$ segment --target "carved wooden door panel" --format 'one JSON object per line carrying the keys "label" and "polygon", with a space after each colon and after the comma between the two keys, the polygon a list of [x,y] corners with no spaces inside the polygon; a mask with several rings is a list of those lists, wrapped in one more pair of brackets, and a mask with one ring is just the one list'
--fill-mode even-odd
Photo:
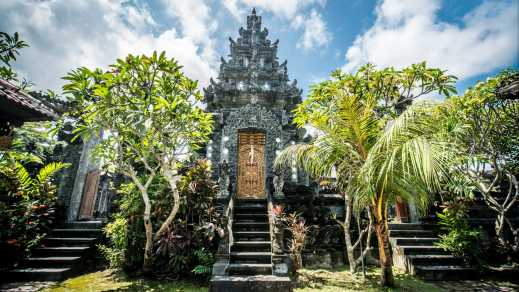
{"label": "carved wooden door panel", "polygon": [[237,198],[265,198],[265,160],[264,156],[265,148],[265,134],[258,132],[239,132],[238,155],[238,168],[237,191]]}
{"label": "carved wooden door panel", "polygon": [[79,220],[92,219],[94,211],[94,206],[97,192],[99,184],[100,174],[100,170],[96,170],[89,172],[85,180],[85,182],[81,205],[79,213]]}

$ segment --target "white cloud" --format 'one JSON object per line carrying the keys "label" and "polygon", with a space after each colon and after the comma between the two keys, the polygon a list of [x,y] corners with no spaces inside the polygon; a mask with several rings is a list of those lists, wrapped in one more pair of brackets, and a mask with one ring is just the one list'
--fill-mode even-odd
{"label": "white cloud", "polygon": [[223,0],[224,5],[237,20],[242,20],[252,7],[269,12],[280,18],[291,19],[301,12],[306,7],[317,4],[322,7],[326,5],[326,0]]}
{"label": "white cloud", "polygon": [[462,24],[450,23],[438,20],[437,14],[441,6],[441,0],[383,0],[377,7],[375,24],[363,34],[358,36],[351,47],[346,51],[346,63],[343,69],[351,72],[365,63],[370,62],[380,66],[393,66],[400,67],[425,60],[429,65],[445,69],[462,79],[467,78],[509,65],[518,59],[519,51],[519,6],[517,1],[506,1],[500,2],[486,1],[463,17]]}
{"label": "white cloud", "polygon": [[326,46],[331,40],[331,34],[327,30],[326,25],[322,18],[321,14],[316,11],[317,10],[312,10],[308,18],[304,19],[303,17],[299,16],[295,18],[292,24],[295,28],[303,27],[304,33],[298,41],[296,45],[297,48],[302,48],[306,50],[316,49],[317,48]]}
{"label": "white cloud", "polygon": [[331,34],[328,32],[326,24],[321,15],[315,8],[318,7],[323,8],[326,4],[326,0],[223,0],[223,4],[227,9],[238,21],[242,21],[246,14],[250,13],[250,9],[254,7],[263,11],[271,13],[275,16],[283,20],[288,21],[292,28],[303,30],[303,34],[296,45],[298,48],[302,48],[308,50],[326,46],[331,40]]}
{"label": "white cloud", "polygon": [[42,1],[38,2],[19,0],[0,5],[0,27],[8,32],[18,31],[23,39],[29,43],[30,47],[21,50],[21,56],[15,64],[15,69],[23,76],[36,83],[36,88],[42,89],[47,88],[58,90],[64,82],[60,78],[72,69],[80,66],[95,67],[105,67],[114,62],[116,58],[122,58],[129,54],[149,54],[155,50],[160,51],[165,50],[168,56],[176,58],[184,66],[183,70],[191,78],[200,80],[205,85],[210,75],[215,75],[217,63],[209,35],[210,29],[201,30],[197,27],[189,27],[194,30],[187,30],[188,25],[187,20],[180,15],[175,15],[181,24],[182,30],[170,28],[157,34],[152,33],[153,28],[157,25],[146,6],[130,5],[124,0],[113,1],[95,0],[71,1]]}

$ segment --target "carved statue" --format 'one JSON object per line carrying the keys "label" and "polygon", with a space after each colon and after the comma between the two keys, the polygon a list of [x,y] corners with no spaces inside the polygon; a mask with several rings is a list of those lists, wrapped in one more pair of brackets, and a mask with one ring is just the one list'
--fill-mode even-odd
{"label": "carved statue", "polygon": [[280,199],[284,198],[283,190],[284,182],[284,173],[283,171],[278,169],[279,170],[275,170],[275,175],[273,179],[274,193],[274,197],[278,199]]}
{"label": "carved statue", "polygon": [[283,244],[285,225],[283,219],[283,205],[274,205],[272,210],[273,216],[273,232],[272,249],[274,254],[283,254]]}
{"label": "carved statue", "polygon": [[229,175],[230,173],[230,169],[228,164],[226,160],[223,160],[219,165],[219,171],[220,169],[219,175],[218,182],[220,189],[219,193],[217,195],[218,198],[227,198],[229,195],[229,191],[230,179]]}

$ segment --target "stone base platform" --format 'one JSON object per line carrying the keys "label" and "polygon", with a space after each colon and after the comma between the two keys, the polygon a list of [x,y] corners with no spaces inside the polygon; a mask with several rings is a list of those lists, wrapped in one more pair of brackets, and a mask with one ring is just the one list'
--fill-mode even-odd
{"label": "stone base platform", "polygon": [[255,276],[214,276],[210,281],[209,288],[209,292],[230,292],[228,291],[237,292],[270,292],[274,291],[279,292],[289,292],[293,291],[292,287],[292,283],[289,277],[281,277],[269,275],[259,275]]}

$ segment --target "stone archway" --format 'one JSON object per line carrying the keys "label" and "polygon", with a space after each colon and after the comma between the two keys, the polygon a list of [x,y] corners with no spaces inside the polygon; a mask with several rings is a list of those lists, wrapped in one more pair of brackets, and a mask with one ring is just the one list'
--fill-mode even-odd
{"label": "stone archway", "polygon": [[222,136],[229,140],[222,142],[222,150],[227,149],[227,157],[223,159],[228,161],[230,169],[230,177],[234,179],[233,184],[236,184],[236,179],[238,176],[238,146],[239,132],[253,129],[264,133],[265,171],[264,182],[266,186],[266,178],[272,175],[272,164],[275,158],[276,144],[277,146],[276,138],[283,139],[282,127],[280,119],[273,112],[258,104],[248,104],[230,113],[225,122],[225,126],[223,127]]}

